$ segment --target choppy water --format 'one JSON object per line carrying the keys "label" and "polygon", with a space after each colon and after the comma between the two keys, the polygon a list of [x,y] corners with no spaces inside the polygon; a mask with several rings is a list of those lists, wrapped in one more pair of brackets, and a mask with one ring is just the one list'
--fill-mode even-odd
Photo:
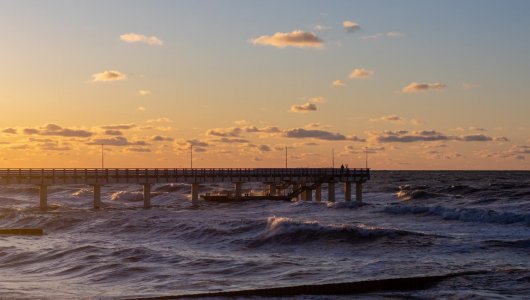
{"label": "choppy water", "polygon": [[[445,281],[426,290],[372,293],[362,296],[369,298],[403,297],[438,298],[479,298],[522,299],[530,295],[530,172],[380,172],[374,173],[365,190],[365,205],[359,207],[342,202],[340,191],[336,203],[263,201],[234,204],[201,203],[193,206],[188,197],[189,187],[185,185],[160,185],[153,189],[153,209],[142,209],[141,186],[125,185],[110,185],[102,189],[104,209],[97,211],[91,210],[92,192],[84,186],[56,186],[49,189],[49,203],[54,208],[45,214],[37,210],[38,190],[30,186],[0,186],[0,228],[41,227],[47,233],[42,236],[0,236],[0,298],[68,298],[91,297],[118,298],[171,295],[201,292],[354,281],[383,278],[434,275],[482,269],[489,273],[459,277]],[[212,186],[207,191],[228,188],[222,185]]]}

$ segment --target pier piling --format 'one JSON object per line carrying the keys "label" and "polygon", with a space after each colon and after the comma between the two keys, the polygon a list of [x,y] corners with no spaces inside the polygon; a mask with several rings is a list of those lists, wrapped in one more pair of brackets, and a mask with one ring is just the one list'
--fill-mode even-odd
{"label": "pier piling", "polygon": [[333,182],[329,182],[328,185],[328,201],[331,202],[335,202],[335,183]]}
{"label": "pier piling", "polygon": [[192,183],[191,188],[192,203],[198,201],[199,197],[199,184],[197,183]]}
{"label": "pier piling", "polygon": [[362,182],[356,182],[356,201],[358,204],[362,203]]}
{"label": "pier piling", "polygon": [[235,185],[235,196],[237,197],[241,197],[242,195],[242,182],[236,182]]}
{"label": "pier piling", "polygon": [[144,208],[149,208],[151,205],[151,185],[150,183],[146,183],[143,185],[144,201]]}
{"label": "pier piling", "polygon": [[99,185],[93,185],[93,208],[96,209],[96,210],[101,208],[101,186]]}
{"label": "pier piling", "polygon": [[319,203],[322,199],[322,188],[320,184],[316,187],[315,193],[315,197],[316,201],[319,201]]}
{"label": "pier piling", "polygon": [[47,194],[47,190],[48,186],[46,185],[40,185],[39,193],[40,195],[40,210],[42,211],[46,211],[48,207],[47,204],[47,199],[48,195]]}
{"label": "pier piling", "polygon": [[350,202],[352,197],[351,188],[351,182],[345,182],[344,185],[344,197],[346,202]]}

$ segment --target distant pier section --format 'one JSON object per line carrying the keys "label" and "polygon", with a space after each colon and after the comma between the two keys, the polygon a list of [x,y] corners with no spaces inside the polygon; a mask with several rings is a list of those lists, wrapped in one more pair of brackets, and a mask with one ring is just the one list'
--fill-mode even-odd
{"label": "distant pier section", "polygon": [[322,186],[327,184],[327,201],[335,202],[335,192],[337,184],[344,184],[344,201],[352,201],[352,184],[356,185],[356,202],[362,202],[362,187],[365,182],[370,179],[370,169],[364,168],[347,169],[341,168],[205,168],[182,169],[136,169],[0,169],[0,185],[25,184],[40,186],[40,209],[47,210],[48,186],[79,184],[92,186],[94,194],[93,207],[98,210],[101,206],[101,186],[115,184],[134,184],[143,185],[144,199],[143,203],[146,208],[151,207],[151,185],[156,184],[178,183],[191,185],[191,201],[199,201],[199,185],[218,183],[234,184],[234,197],[242,197],[242,191],[245,183],[262,183],[268,187],[268,195],[272,196],[281,195],[287,195],[294,199],[322,201]]}

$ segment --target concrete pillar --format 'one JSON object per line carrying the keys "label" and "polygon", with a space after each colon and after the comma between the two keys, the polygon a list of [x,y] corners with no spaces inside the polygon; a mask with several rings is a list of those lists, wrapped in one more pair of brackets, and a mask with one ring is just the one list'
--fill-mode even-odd
{"label": "concrete pillar", "polygon": [[320,184],[319,184],[316,189],[315,191],[315,195],[316,201],[321,201],[322,199],[322,189]]}
{"label": "concrete pillar", "polygon": [[241,197],[242,195],[242,183],[240,182],[236,182],[235,185],[235,196],[237,197]]}
{"label": "concrete pillar", "polygon": [[362,204],[362,182],[356,182],[356,202],[360,204],[361,202]]}
{"label": "concrete pillar", "polygon": [[151,184],[147,183],[143,185],[144,199],[144,208],[149,208],[151,205]]}
{"label": "concrete pillar", "polygon": [[42,211],[46,211],[48,207],[47,206],[47,185],[40,185],[39,193],[40,195],[40,210]]}
{"label": "concrete pillar", "polygon": [[352,197],[351,188],[351,182],[345,182],[344,187],[344,198],[346,202],[350,202]]}
{"label": "concrete pillar", "polygon": [[304,189],[301,193],[298,200],[306,200],[307,198],[307,190]]}
{"label": "concrete pillar", "polygon": [[198,201],[199,195],[199,184],[197,183],[192,183],[191,188],[192,203]]}
{"label": "concrete pillar", "polygon": [[328,185],[328,201],[333,202],[335,202],[335,183],[333,182],[329,182]]}
{"label": "concrete pillar", "polygon": [[308,188],[305,193],[306,193],[305,196],[304,200],[305,199],[307,201],[312,201],[313,199],[313,192],[311,188]]}
{"label": "concrete pillar", "polygon": [[277,194],[276,185],[274,183],[270,183],[272,184],[269,184],[269,193],[271,196],[275,196]]}
{"label": "concrete pillar", "polygon": [[93,194],[94,192],[93,199],[93,205],[94,209],[100,209],[101,207],[101,186],[99,185],[94,185],[93,188]]}

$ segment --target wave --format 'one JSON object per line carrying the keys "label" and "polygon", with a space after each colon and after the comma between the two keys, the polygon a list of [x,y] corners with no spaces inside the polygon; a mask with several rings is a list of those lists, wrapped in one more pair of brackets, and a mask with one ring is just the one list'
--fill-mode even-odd
{"label": "wave", "polygon": [[416,186],[404,185],[399,187],[400,190],[395,194],[400,199],[406,201],[416,199],[428,199],[449,196],[444,194],[432,192],[427,191],[428,187],[426,186]]}
{"label": "wave", "polygon": [[489,240],[485,241],[485,243],[492,247],[513,248],[515,248],[530,249],[530,239],[519,239],[517,240]]}
{"label": "wave", "polygon": [[316,221],[300,221],[289,218],[281,217],[268,217],[265,232],[259,235],[256,240],[251,243],[251,246],[261,246],[267,244],[298,244],[319,241],[357,243],[371,241],[384,238],[396,238],[410,236],[425,236],[425,234],[408,231],[389,228],[381,228],[366,226],[353,226],[344,224],[340,225],[324,225]]}
{"label": "wave", "polygon": [[139,191],[117,191],[119,192],[114,192],[111,196],[111,200],[114,201],[135,202],[143,201],[143,192]]}
{"label": "wave", "polygon": [[505,224],[522,223],[530,226],[530,214],[519,214],[511,212],[500,212],[489,209],[469,208],[450,208],[439,205],[433,206],[421,206],[413,205],[415,206],[401,205],[393,205],[387,207],[383,210],[385,213],[396,214],[411,214],[434,215],[439,216],[446,220],[457,220],[467,222],[477,222],[486,223]]}

